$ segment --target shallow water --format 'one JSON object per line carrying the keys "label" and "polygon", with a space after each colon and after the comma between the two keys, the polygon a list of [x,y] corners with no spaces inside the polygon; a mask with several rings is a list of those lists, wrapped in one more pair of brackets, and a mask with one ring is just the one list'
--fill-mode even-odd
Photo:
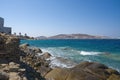
{"label": "shallow water", "polygon": [[[28,43],[32,46],[40,47],[41,48],[43,52],[47,52],[51,53],[54,57],[61,57],[68,60],[72,61],[76,63],[80,63],[82,61],[96,61],[104,64],[110,67],[118,70],[119,72],[120,70],[120,40],[115,40],[111,39],[113,40],[21,40],[21,44],[24,43]],[[69,63],[66,62],[66,64],[69,64],[69,65],[65,65],[65,62],[64,65],[69,67],[70,64],[71,63]],[[57,62],[55,63],[58,64],[58,62],[61,64],[63,63],[59,61],[55,61]],[[73,64],[72,62],[71,65],[72,64]]]}

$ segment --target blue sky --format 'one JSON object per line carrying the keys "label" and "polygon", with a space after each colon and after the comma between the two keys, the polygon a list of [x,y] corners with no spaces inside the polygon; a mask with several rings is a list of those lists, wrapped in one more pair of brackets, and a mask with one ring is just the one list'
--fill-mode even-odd
{"label": "blue sky", "polygon": [[0,0],[0,17],[3,17],[5,20],[5,26],[9,26],[12,27],[12,31],[13,33],[15,32],[18,34],[20,31],[22,34],[26,33],[31,36],[42,36],[40,35],[49,36],[59,34],[64,34],[79,33],[95,35],[102,35],[114,37],[120,37],[120,0]]}

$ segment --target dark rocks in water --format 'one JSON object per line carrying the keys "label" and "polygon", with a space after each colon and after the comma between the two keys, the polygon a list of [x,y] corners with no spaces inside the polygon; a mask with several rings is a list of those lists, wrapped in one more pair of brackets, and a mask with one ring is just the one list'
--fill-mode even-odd
{"label": "dark rocks in water", "polygon": [[94,62],[82,62],[82,63],[72,68],[67,69],[63,68],[64,69],[60,68],[56,68],[51,71],[45,76],[46,80],[51,80],[49,79],[56,80],[120,80],[120,74],[118,74],[118,72],[114,70],[113,71],[111,70],[107,70],[111,68],[109,68],[102,64]]}

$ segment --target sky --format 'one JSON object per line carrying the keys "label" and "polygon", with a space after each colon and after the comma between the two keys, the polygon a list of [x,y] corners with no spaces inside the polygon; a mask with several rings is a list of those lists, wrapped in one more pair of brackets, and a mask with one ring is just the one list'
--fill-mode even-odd
{"label": "sky", "polygon": [[6,20],[5,21],[4,25],[7,26],[12,27],[12,33],[16,32],[17,34],[20,32],[23,34],[27,33],[30,36],[50,36],[58,34],[71,34],[78,33],[96,35],[106,36],[115,37],[120,37],[120,0],[0,0],[0,17],[2,17]]}

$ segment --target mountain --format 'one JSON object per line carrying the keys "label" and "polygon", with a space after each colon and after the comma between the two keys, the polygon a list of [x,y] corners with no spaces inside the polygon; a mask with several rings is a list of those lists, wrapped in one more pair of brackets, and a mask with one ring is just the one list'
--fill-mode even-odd
{"label": "mountain", "polygon": [[96,36],[85,34],[61,34],[57,35],[48,37],[42,36],[35,38],[38,39],[111,39],[109,37],[103,36]]}

